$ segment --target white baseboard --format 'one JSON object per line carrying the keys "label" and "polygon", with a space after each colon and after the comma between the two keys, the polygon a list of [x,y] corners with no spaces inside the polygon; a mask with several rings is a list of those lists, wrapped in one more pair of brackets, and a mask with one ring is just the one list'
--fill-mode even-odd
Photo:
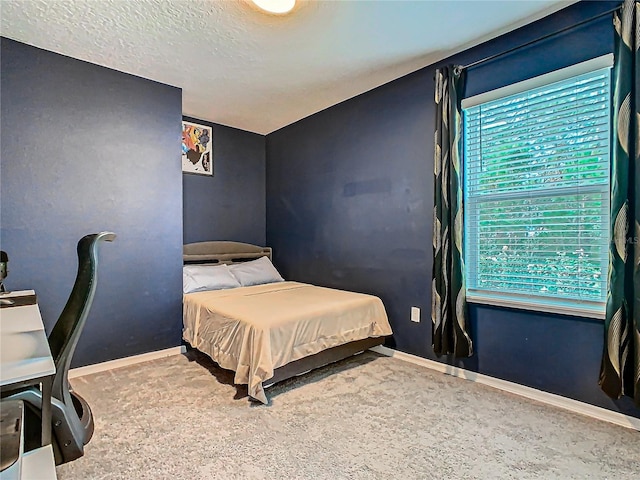
{"label": "white baseboard", "polygon": [[529,387],[449,365],[402,352],[382,346],[374,346],[371,350],[386,356],[392,357],[432,369],[447,374],[476,382],[550,405],[611,423],[628,428],[640,431],[640,418],[633,417],[575,400]]}
{"label": "white baseboard", "polygon": [[178,346],[162,350],[150,352],[133,356],[127,357],[105,362],[72,369],[69,369],[68,378],[74,378],[82,376],[101,372],[130,365],[179,354],[186,352],[186,346]]}

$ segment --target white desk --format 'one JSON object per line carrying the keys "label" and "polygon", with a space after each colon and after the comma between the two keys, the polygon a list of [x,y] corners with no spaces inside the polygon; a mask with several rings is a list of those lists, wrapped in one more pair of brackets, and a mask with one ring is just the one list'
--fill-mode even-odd
{"label": "white desk", "polygon": [[[51,392],[53,377],[56,371],[39,309],[37,304],[5,307],[0,308],[0,390],[5,391],[25,386],[42,384],[43,403],[42,410],[42,446],[51,444]],[[20,297],[36,294],[33,290],[11,292],[1,295],[0,299],[11,299],[16,300]]]}

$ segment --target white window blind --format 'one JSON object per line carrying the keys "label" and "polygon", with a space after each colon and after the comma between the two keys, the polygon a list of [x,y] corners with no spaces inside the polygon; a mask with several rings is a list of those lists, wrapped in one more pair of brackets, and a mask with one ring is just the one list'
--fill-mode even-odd
{"label": "white window blind", "polygon": [[464,108],[465,244],[464,248],[468,296],[483,295],[525,299],[530,304],[547,305],[554,301],[582,308],[601,308],[606,298],[609,226],[610,85],[610,68],[600,69]]}

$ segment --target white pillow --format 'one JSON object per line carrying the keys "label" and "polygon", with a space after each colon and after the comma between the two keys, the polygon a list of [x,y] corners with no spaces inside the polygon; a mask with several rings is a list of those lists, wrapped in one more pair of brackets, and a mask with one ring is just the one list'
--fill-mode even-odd
{"label": "white pillow", "polygon": [[188,293],[211,290],[234,288],[241,286],[237,279],[231,274],[228,265],[185,265],[183,268],[183,293]]}
{"label": "white pillow", "polygon": [[248,286],[285,281],[270,261],[268,257],[264,256],[255,260],[232,265],[229,268],[234,277],[239,281],[242,286]]}

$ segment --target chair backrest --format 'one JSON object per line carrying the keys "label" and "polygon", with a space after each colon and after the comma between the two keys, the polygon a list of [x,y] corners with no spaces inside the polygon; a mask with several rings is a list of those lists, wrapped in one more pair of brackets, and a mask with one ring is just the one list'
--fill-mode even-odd
{"label": "chair backrest", "polygon": [[80,240],[77,245],[78,263],[78,271],[72,291],[62,312],[48,338],[50,348],[56,367],[56,373],[53,385],[52,396],[70,405],[67,376],[73,354],[86,320],[94,298],[97,281],[97,246],[102,241],[113,241],[117,236],[111,232],[102,232],[100,233],[87,235]]}

